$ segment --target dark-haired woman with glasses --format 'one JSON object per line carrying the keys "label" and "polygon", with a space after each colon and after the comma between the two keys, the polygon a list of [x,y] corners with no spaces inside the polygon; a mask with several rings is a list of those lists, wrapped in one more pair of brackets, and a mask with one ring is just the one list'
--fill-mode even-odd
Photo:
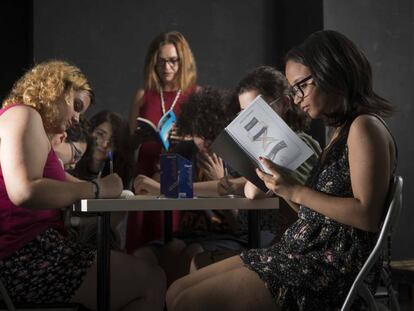
{"label": "dark-haired woman with glasses", "polygon": [[[203,269],[174,283],[167,292],[168,310],[189,310],[196,306],[198,310],[335,310],[340,308],[357,274],[374,246],[384,210],[385,201],[392,175],[395,170],[397,158],[396,145],[390,132],[380,116],[389,116],[393,111],[392,105],[373,91],[371,67],[363,53],[346,36],[334,31],[320,31],[311,35],[299,46],[287,53],[285,72],[292,89],[295,103],[312,118],[324,120],[325,124],[334,128],[333,134],[306,184],[302,185],[278,166],[266,159],[262,159],[264,165],[270,170],[271,175],[257,170],[258,175],[271,191],[297,206],[299,219],[286,231],[280,242],[266,249],[252,249],[242,253],[240,257],[233,257]],[[370,284],[374,289],[378,273],[373,273]]]}
{"label": "dark-haired woman with glasses", "polygon": [[[144,69],[144,88],[137,91],[130,110],[129,119],[130,132],[133,136],[133,146],[140,146],[138,156],[134,170],[134,175],[144,175],[159,180],[159,157],[162,150],[160,142],[146,140],[146,133],[137,129],[136,117],[146,118],[156,125],[164,114],[172,110],[178,118],[181,105],[191,92],[196,91],[197,71],[193,54],[187,41],[181,33],[176,31],[168,31],[160,34],[153,39],[147,51]],[[163,213],[151,212],[130,212],[129,217],[127,248],[131,252],[146,242],[161,238],[163,227]],[[174,212],[174,226],[178,227],[178,214]]]}

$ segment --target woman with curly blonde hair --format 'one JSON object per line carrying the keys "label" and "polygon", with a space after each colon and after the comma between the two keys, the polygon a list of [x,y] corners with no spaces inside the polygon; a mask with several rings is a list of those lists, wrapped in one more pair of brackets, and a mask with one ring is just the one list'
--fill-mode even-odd
{"label": "woman with curly blonde hair", "polygon": [[[87,110],[90,101],[75,100],[84,92],[93,98],[91,89],[84,75],[75,67],[60,61],[49,61],[37,65],[16,82],[10,94],[4,102],[0,114],[0,274],[13,301],[21,303],[54,303],[71,301],[81,303],[92,309],[96,309],[95,297],[89,293],[96,291],[96,267],[94,262],[95,251],[73,241],[66,237],[60,209],[70,206],[77,200],[90,198],[111,198],[118,197],[122,189],[122,182],[117,174],[112,174],[104,178],[90,182],[77,180],[66,175],[50,143],[49,136],[62,132],[79,120],[79,116]],[[136,309],[151,310],[157,309],[162,310],[165,289],[163,272],[158,268],[125,254],[113,253],[111,260],[113,266],[112,285],[113,292],[111,310],[121,309],[128,310]],[[139,280],[145,279],[145,287]]]}

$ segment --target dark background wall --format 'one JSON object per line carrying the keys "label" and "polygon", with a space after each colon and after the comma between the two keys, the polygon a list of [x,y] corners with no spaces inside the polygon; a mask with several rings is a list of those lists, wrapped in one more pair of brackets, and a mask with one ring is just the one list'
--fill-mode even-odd
{"label": "dark background wall", "polygon": [[[34,58],[37,62],[51,58],[63,58],[76,64],[84,70],[95,88],[99,106],[112,109],[126,116],[133,96],[137,88],[143,85],[142,72],[146,50],[153,37],[162,31],[171,30],[181,31],[189,42],[196,59],[199,75],[199,84],[230,88],[235,86],[237,82],[249,69],[262,64],[280,65],[282,56],[292,45],[299,42],[314,29],[322,29],[322,1],[290,1],[256,0],[243,1],[233,0],[222,1],[218,0],[168,1],[159,0],[147,1],[115,1],[107,0],[86,2],[81,0],[65,1],[65,9],[62,11],[62,1],[43,0],[34,2]],[[302,3],[303,15],[309,18],[303,23],[307,27],[293,28],[294,34],[287,36],[285,31],[290,28],[290,16],[297,16],[298,2]]]}
{"label": "dark background wall", "polygon": [[412,0],[389,1],[385,0],[363,0],[334,1],[324,0],[324,20],[325,28],[337,30],[347,35],[360,47],[364,50],[373,67],[374,83],[376,89],[380,95],[390,100],[400,111],[392,118],[387,120],[396,138],[399,148],[399,154],[398,173],[404,177],[403,201],[403,209],[399,222],[399,226],[395,233],[394,241],[393,254],[396,258],[403,258],[414,257],[414,209],[410,208],[414,205],[414,163],[413,159],[414,149],[413,135],[414,61],[414,6]]}
{"label": "dark background wall", "polygon": [[0,101],[7,95],[14,82],[26,69],[30,68],[33,56],[33,50],[32,31],[33,27],[32,1],[1,1],[0,4]]}
{"label": "dark background wall", "polygon": [[265,0],[249,1],[205,1],[201,0],[185,1],[113,1],[109,0],[97,1],[65,1],[65,9],[62,11],[62,1],[47,0],[34,2],[34,57],[37,62],[54,57],[66,59],[76,64],[85,71],[95,88],[100,110],[104,107],[118,112],[126,116],[133,96],[137,88],[143,85],[143,67],[146,50],[151,40],[162,31],[177,30],[183,33],[189,42],[195,56],[199,72],[199,84],[226,87],[233,87],[245,71],[265,62],[274,62],[271,52],[275,50],[276,39],[271,30],[276,28],[272,12],[276,11],[274,1]]}

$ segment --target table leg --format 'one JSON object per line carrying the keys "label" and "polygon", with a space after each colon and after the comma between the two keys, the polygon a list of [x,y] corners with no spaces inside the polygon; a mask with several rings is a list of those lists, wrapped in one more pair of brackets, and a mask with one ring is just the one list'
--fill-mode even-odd
{"label": "table leg", "polygon": [[172,211],[164,211],[164,244],[166,244],[172,240],[172,226],[173,220]]}
{"label": "table leg", "polygon": [[110,213],[106,212],[98,213],[97,230],[97,244],[98,248],[97,253],[97,309],[100,311],[110,311],[110,247],[109,243],[110,233]]}
{"label": "table leg", "polygon": [[259,214],[260,210],[248,210],[248,244],[249,248],[259,248],[260,246],[260,239]]}

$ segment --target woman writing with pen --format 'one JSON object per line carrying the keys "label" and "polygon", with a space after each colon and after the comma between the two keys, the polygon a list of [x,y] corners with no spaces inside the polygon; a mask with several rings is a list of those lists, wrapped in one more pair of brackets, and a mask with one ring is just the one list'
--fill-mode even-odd
{"label": "woman writing with pen", "polygon": [[[128,128],[127,121],[116,113],[105,110],[94,115],[90,120],[89,129],[94,142],[89,146],[84,157],[76,165],[73,175],[84,180],[91,180],[103,177],[113,172],[118,174],[121,178],[124,184],[124,188],[128,188],[130,181],[130,170],[127,169],[130,162],[127,139]],[[80,242],[90,245],[96,245],[96,226],[95,217],[80,215],[79,220],[78,228],[76,228],[77,238]],[[115,213],[111,213],[111,247],[114,249],[122,249],[124,244],[117,228],[126,215],[122,211]]]}
{"label": "woman writing with pen", "polygon": [[76,177],[87,180],[92,180],[108,173],[109,167],[105,169],[105,162],[112,157],[112,170],[118,174],[121,178],[126,189],[132,177],[128,168],[131,162],[130,155],[131,154],[128,150],[128,126],[126,120],[116,113],[105,110],[94,115],[89,121],[89,128],[91,135],[95,142],[89,146],[84,157],[80,160],[75,169],[74,174]]}

